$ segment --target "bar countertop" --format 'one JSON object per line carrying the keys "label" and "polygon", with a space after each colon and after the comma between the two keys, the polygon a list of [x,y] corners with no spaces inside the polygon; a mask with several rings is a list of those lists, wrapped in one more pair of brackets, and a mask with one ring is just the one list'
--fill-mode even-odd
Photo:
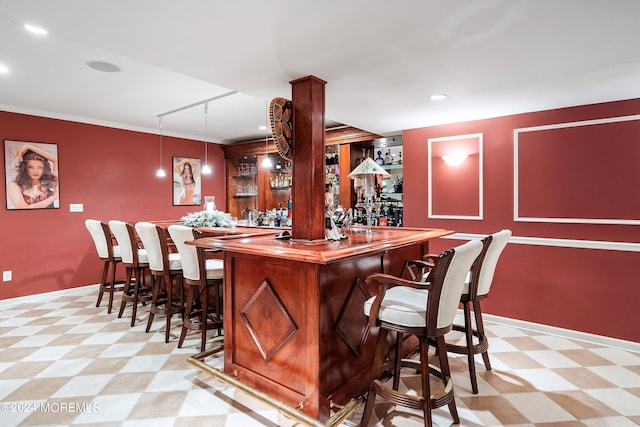
{"label": "bar countertop", "polygon": [[365,227],[355,227],[343,233],[347,238],[337,241],[322,240],[315,242],[277,239],[276,236],[285,230],[279,229],[260,229],[245,227],[238,227],[232,232],[220,232],[221,236],[207,237],[196,240],[193,244],[210,249],[215,249],[233,252],[258,255],[323,264],[331,263],[345,258],[373,252],[392,249],[427,241],[431,239],[453,234],[453,231],[441,229],[413,228],[372,227],[373,234],[364,234]]}

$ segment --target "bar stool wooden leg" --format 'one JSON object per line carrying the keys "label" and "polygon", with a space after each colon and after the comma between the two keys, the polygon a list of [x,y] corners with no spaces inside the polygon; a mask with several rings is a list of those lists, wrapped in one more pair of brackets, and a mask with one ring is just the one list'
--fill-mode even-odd
{"label": "bar stool wooden leg", "polygon": [[135,324],[137,313],[138,296],[140,291],[140,284],[139,275],[137,271],[136,270],[135,276],[134,289],[131,302],[132,302],[132,313],[130,325],[131,327],[135,326]]}
{"label": "bar stool wooden leg", "polygon": [[[105,292],[108,294],[108,306],[107,311],[110,315],[113,307],[114,293],[123,290],[115,285],[122,285],[123,281],[117,282],[115,278],[116,274],[116,263],[106,260],[103,266],[103,271],[101,277],[101,281],[96,306],[99,307],[103,298]],[[109,269],[111,269],[111,277],[108,281]]]}
{"label": "bar stool wooden leg", "polygon": [[400,375],[402,354],[403,334],[399,330],[396,334],[396,343],[395,354],[393,376],[394,374],[393,383],[393,389],[398,391],[399,385]]}
{"label": "bar stool wooden leg", "polygon": [[430,369],[428,359],[428,353],[429,345],[427,339],[420,339],[420,351],[421,367],[420,371],[421,375],[423,403],[423,413],[424,425],[428,427],[432,426],[431,402],[430,399],[431,394],[430,379]]}
{"label": "bar stool wooden leg", "polygon": [[[175,312],[184,312],[184,304],[181,290],[181,286],[178,287],[177,292],[178,295],[174,296],[175,291],[173,280],[169,275],[165,275],[164,280],[166,284],[167,300],[165,312],[166,314],[166,320],[165,343],[169,342],[171,322],[171,318]],[[178,301],[177,306],[175,301],[177,296]],[[180,280],[176,278],[176,281]]]}
{"label": "bar stool wooden leg", "polygon": [[[105,289],[107,285],[107,278],[109,266],[110,262],[107,260],[108,261],[104,261],[103,270],[101,277],[101,282],[97,300],[96,305],[96,307],[99,307],[102,300]],[[112,312],[111,311],[111,307],[109,304],[108,309],[108,313]]]}
{"label": "bar stool wooden leg", "polygon": [[157,308],[158,304],[158,300],[160,296],[160,288],[164,277],[160,276],[152,275],[151,278],[152,294],[147,325],[145,331],[147,333],[149,332],[153,322]]}
{"label": "bar stool wooden leg", "polygon": [[467,346],[467,361],[468,363],[470,380],[472,388],[472,393],[477,394],[478,392],[478,387],[476,377],[476,371],[474,358],[473,343],[473,330],[471,322],[471,318],[469,301],[465,301],[463,304],[464,317],[465,329],[465,338]]}
{"label": "bar stool wooden leg", "polygon": [[208,322],[207,318],[208,314],[208,290],[206,286],[199,288],[200,295],[201,307],[201,318],[200,322],[201,332],[201,346],[200,351],[203,353],[206,347],[207,328]]}
{"label": "bar stool wooden leg", "polygon": [[372,371],[369,383],[369,387],[364,410],[360,425],[361,427],[365,427],[367,426],[372,414],[375,402],[376,396],[375,382],[382,374],[382,370],[384,359],[384,352],[388,330],[381,328],[379,328],[377,341]]}
{"label": "bar stool wooden leg", "polygon": [[[108,314],[110,314],[112,310],[113,302],[114,298],[114,294],[116,291],[116,266],[117,264],[115,262],[111,264],[111,279],[109,284],[110,288],[109,296],[108,309]],[[121,284],[123,283],[121,282],[117,282]]]}
{"label": "bar stool wooden leg", "polygon": [[126,268],[126,274],[124,287],[121,304],[120,309],[118,314],[118,318],[121,318],[123,316],[128,298],[132,284],[132,278],[133,272],[131,268]]}
{"label": "bar stool wooden leg", "polygon": [[[441,378],[444,386],[446,386],[448,381],[451,381],[451,374],[449,364],[447,351],[444,336],[439,336],[435,338],[437,347],[441,374]],[[450,400],[448,403],[449,410],[453,419],[455,424],[459,424],[460,423],[454,397],[450,395]],[[437,402],[434,406],[438,407]]]}
{"label": "bar stool wooden leg", "polygon": [[186,294],[185,299],[185,308],[183,314],[183,323],[180,336],[178,343],[178,348],[181,348],[184,342],[188,329],[189,329],[187,325],[190,323],[189,317],[193,308],[195,296],[194,286],[188,285],[185,289]]}
{"label": "bar stool wooden leg", "polygon": [[[222,298],[221,294],[222,288],[222,283],[219,283],[215,285],[215,294],[216,298],[215,307],[216,315],[218,320],[222,320]],[[223,333],[222,326],[222,322],[219,322],[218,333],[219,337]]]}
{"label": "bar stool wooden leg", "polygon": [[480,301],[475,300],[473,304],[474,306],[474,314],[476,322],[476,327],[479,341],[484,349],[482,352],[482,355],[486,370],[490,371],[492,369],[488,353],[488,341],[486,337],[484,329],[481,309],[480,305]]}

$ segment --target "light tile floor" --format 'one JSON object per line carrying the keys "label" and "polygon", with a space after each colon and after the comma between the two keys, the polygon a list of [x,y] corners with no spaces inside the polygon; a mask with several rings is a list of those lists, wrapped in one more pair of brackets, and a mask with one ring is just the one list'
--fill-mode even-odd
{"label": "light tile floor", "polygon": [[[169,344],[164,344],[163,319],[160,315],[151,333],[145,334],[146,312],[141,308],[135,328],[129,327],[130,311],[121,319],[106,313],[106,306],[95,308],[95,288],[90,287],[83,294],[59,296],[47,302],[22,303],[0,311],[0,426],[120,426],[124,427],[207,426],[249,427],[254,426],[292,426],[296,424],[266,405],[209,377],[186,362],[186,357],[197,352],[199,340],[196,334],[178,350],[175,335]],[[479,395],[471,394],[465,358],[450,356],[461,426],[640,426],[640,354],[515,328],[488,323],[492,371],[486,371],[478,357]],[[380,401],[376,405],[372,424],[383,426],[421,426],[423,421],[415,411],[407,410]],[[450,426],[452,421],[446,407],[433,411],[437,426]],[[359,420],[360,408],[343,423],[353,427]],[[402,386],[414,388],[417,378],[407,377]],[[221,366],[222,354],[211,357],[208,363]],[[179,331],[177,318],[173,332]]]}

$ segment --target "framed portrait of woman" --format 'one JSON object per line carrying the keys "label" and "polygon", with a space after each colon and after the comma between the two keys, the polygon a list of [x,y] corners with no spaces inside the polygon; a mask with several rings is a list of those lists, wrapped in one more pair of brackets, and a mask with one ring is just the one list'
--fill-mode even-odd
{"label": "framed portrait of woman", "polygon": [[200,174],[201,160],[197,158],[177,157],[173,157],[173,205],[201,205],[201,176]]}
{"label": "framed portrait of woman", "polygon": [[6,181],[6,210],[36,209],[60,208],[59,196],[58,153],[56,144],[29,142],[9,140],[4,140],[5,177]]}

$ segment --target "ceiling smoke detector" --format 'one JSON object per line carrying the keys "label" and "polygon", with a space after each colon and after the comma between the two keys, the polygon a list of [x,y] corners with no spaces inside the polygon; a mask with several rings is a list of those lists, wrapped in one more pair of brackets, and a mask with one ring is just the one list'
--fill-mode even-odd
{"label": "ceiling smoke detector", "polygon": [[95,70],[103,72],[107,72],[112,73],[118,72],[122,69],[120,67],[114,64],[102,61],[88,61],[87,66]]}

